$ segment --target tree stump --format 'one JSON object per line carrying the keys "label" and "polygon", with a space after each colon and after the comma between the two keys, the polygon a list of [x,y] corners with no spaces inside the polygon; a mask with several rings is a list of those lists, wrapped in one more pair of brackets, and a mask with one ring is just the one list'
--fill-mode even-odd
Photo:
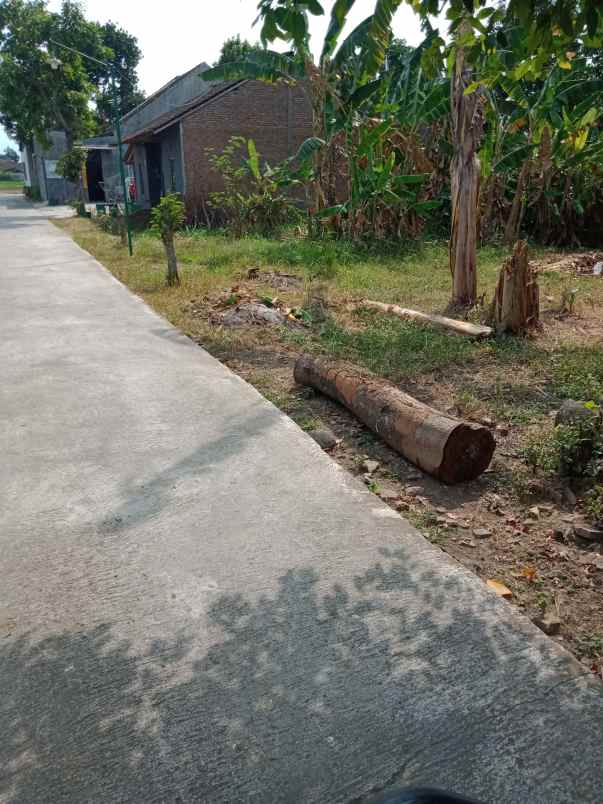
{"label": "tree stump", "polygon": [[500,273],[497,286],[491,308],[491,322],[498,333],[506,332],[518,335],[524,334],[530,330],[539,327],[539,289],[535,272],[528,264],[528,250],[526,241],[517,241],[514,248],[513,255],[505,261]]}

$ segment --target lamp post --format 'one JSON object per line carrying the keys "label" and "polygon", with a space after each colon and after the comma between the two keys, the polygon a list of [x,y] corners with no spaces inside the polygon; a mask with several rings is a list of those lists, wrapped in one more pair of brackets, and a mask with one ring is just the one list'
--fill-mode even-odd
{"label": "lamp post", "polygon": [[[112,66],[106,62],[102,61],[53,39],[49,39],[49,42],[58,47],[71,52],[109,69],[109,71],[115,118],[114,119],[115,130],[118,152],[118,159],[120,176],[124,201],[124,214],[127,231],[129,256],[133,256],[133,244],[132,231],[129,210],[129,203],[126,179],[122,156],[122,150],[123,144],[122,140],[120,114],[120,107],[118,91]],[[49,61],[50,65],[53,70],[57,70],[61,65],[61,61],[54,56],[50,56]]]}

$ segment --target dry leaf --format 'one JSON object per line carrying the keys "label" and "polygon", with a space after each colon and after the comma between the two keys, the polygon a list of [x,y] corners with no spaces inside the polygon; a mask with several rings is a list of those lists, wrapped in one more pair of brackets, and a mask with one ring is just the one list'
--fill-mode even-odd
{"label": "dry leaf", "polygon": [[486,583],[498,596],[508,599],[512,597],[513,595],[512,591],[502,583],[493,579],[488,579]]}
{"label": "dry leaf", "polygon": [[521,575],[526,578],[530,582],[534,582],[537,572],[536,568],[531,566],[527,566],[521,569]]}

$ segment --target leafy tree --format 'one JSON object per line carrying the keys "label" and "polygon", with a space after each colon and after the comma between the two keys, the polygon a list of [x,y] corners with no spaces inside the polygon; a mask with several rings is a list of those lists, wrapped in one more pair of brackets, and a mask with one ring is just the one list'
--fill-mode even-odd
{"label": "leafy tree", "polygon": [[80,57],[69,54],[62,56],[61,70],[52,70],[48,55],[39,48],[51,38],[60,39],[64,32],[61,19],[48,13],[44,1],[4,0],[0,5],[0,120],[8,132],[20,142],[27,143],[35,137],[46,142],[47,132],[56,129],[65,131],[70,146],[76,138],[87,135],[93,129],[93,117],[88,105],[93,89]]}
{"label": "leafy tree", "polygon": [[86,151],[82,148],[75,147],[64,154],[59,160],[57,166],[57,173],[67,180],[73,183],[77,183],[80,181],[82,169],[86,161]]}
{"label": "leafy tree", "polygon": [[[49,130],[65,131],[69,148],[78,139],[88,135],[108,119],[110,73],[114,71],[121,86],[122,100],[127,105],[136,103],[140,97],[136,85],[136,66],[141,56],[135,39],[111,23],[102,26],[87,20],[79,3],[66,0],[58,13],[48,11],[46,0],[0,0],[0,120],[10,134],[24,144],[36,137],[45,143]],[[109,63],[109,68],[57,46],[54,41],[73,48],[99,61]],[[90,107],[96,100],[98,114]]]}
{"label": "leafy tree", "polygon": [[248,40],[244,39],[237,35],[227,39],[222,46],[220,54],[215,66],[222,64],[240,61],[244,60],[256,54],[260,53],[265,49],[259,44],[251,44]]}
{"label": "leafy tree", "polygon": [[185,218],[185,206],[178,194],[169,194],[161,198],[160,202],[151,210],[151,228],[159,233],[165,249],[167,261],[167,267],[166,282],[168,286],[180,285],[180,281],[174,239],[176,231],[183,225]]}
{"label": "leafy tree", "polygon": [[119,106],[121,114],[126,114],[141,103],[146,97],[138,85],[137,68],[142,56],[136,38],[117,26],[112,21],[98,27],[104,52],[104,60],[110,65],[110,69],[104,69],[97,65],[98,69],[90,76],[97,87],[94,97],[99,124],[103,128],[111,124],[115,115],[111,84],[111,75],[115,79],[119,92]]}

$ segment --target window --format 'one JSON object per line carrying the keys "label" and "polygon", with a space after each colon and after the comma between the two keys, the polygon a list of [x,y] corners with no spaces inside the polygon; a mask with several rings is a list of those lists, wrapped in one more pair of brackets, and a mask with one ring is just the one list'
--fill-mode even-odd
{"label": "window", "polygon": [[172,157],[169,158],[170,182],[170,192],[176,192],[176,159]]}

